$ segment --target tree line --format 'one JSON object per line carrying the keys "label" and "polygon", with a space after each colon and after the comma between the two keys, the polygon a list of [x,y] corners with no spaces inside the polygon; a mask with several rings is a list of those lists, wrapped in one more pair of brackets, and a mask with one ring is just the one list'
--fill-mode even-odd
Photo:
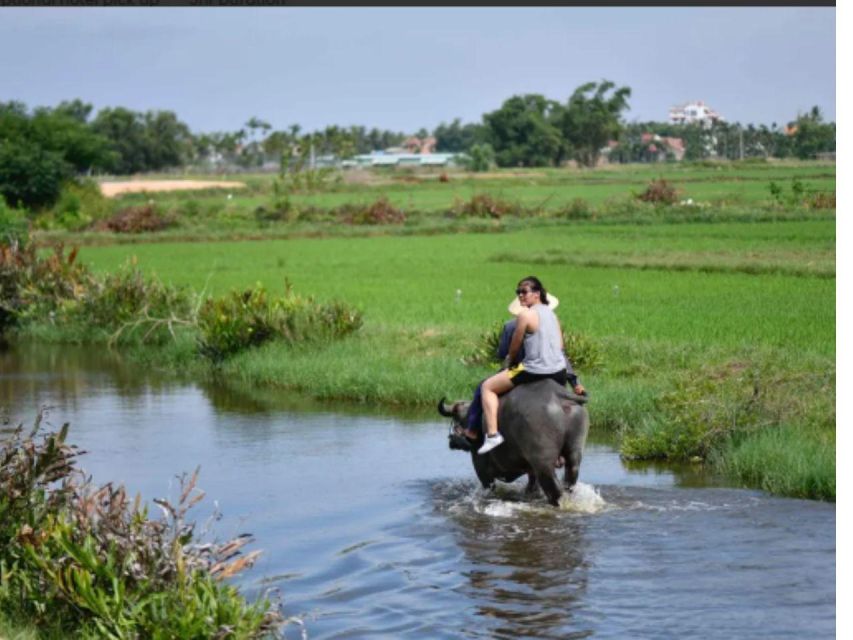
{"label": "tree line", "polygon": [[[92,105],[76,99],[55,106],[30,109],[19,101],[0,103],[0,193],[9,204],[40,208],[56,201],[62,182],[79,175],[140,173],[165,170],[173,167],[232,166],[250,169],[279,164],[309,151],[316,156],[330,155],[342,159],[402,144],[408,134],[360,126],[331,126],[305,133],[297,123],[281,131],[255,116],[234,132],[195,133],[170,110],[138,112],[122,107],[103,108],[94,115]],[[596,166],[604,149],[612,162],[639,162],[669,158],[666,143],[654,144],[646,134],[683,139],[686,159],[757,157],[814,158],[818,153],[835,150],[835,123],[826,123],[817,106],[785,126],[717,123],[708,130],[700,125],[678,125],[660,122],[626,123],[622,114],[629,108],[630,88],[605,80],[580,85],[564,103],[539,94],[512,95],[496,110],[483,114],[480,122],[464,123],[459,119],[413,133],[420,138],[435,137],[436,151],[466,153],[471,168],[559,166],[572,159],[582,166]]]}

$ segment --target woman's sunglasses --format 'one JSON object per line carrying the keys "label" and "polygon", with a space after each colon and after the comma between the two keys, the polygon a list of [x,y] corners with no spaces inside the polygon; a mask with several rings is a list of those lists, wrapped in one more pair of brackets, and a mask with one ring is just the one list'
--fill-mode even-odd
{"label": "woman's sunglasses", "polygon": [[517,288],[515,291],[516,295],[525,295],[532,292],[532,290],[531,289],[523,288]]}

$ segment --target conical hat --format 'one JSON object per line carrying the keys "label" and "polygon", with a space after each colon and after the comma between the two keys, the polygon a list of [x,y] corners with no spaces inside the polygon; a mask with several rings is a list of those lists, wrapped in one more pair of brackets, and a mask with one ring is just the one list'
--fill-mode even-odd
{"label": "conical hat", "polygon": [[[508,307],[508,311],[513,315],[518,315],[524,307],[520,304],[517,295],[511,302]],[[548,301],[547,306],[552,310],[556,309],[559,304],[558,298],[550,292],[547,293]]]}

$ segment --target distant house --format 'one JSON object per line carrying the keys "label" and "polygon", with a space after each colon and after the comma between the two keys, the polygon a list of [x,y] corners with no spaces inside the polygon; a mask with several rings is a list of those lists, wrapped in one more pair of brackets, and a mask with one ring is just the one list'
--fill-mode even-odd
{"label": "distant house", "polygon": [[429,154],[433,153],[437,142],[435,138],[431,136],[421,139],[415,136],[411,136],[403,142],[402,146],[409,154]]}
{"label": "distant house", "polygon": [[702,101],[694,101],[679,105],[671,108],[669,112],[669,121],[674,124],[686,124],[699,123],[706,128],[710,128],[715,122],[724,122],[725,118]]}
{"label": "distant house", "polygon": [[683,139],[675,137],[661,136],[656,134],[646,133],[641,134],[641,142],[646,145],[646,149],[649,154],[649,159],[656,161],[666,160],[668,155],[672,154],[674,160],[679,161],[683,159],[686,150]]}
{"label": "distant house", "polygon": [[608,141],[607,145],[601,149],[602,158],[610,162],[618,162],[635,161],[643,162],[682,161],[685,155],[686,147],[682,138],[665,136],[646,132],[641,134],[640,138],[627,142],[626,147],[622,147],[619,141],[613,140]]}
{"label": "distant house", "polygon": [[457,164],[462,154],[454,153],[391,153],[387,151],[375,151],[369,154],[363,154],[357,155],[341,163],[342,168],[365,167],[444,166]]}

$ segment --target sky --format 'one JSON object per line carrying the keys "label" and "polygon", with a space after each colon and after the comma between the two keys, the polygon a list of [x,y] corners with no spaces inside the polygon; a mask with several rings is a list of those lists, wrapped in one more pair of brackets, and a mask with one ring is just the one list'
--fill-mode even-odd
{"label": "sky", "polygon": [[309,131],[331,125],[360,125],[410,133],[458,118],[475,123],[514,94],[537,93],[564,103],[579,84],[607,79],[632,89],[626,121],[666,121],[670,107],[692,100],[703,100],[732,123],[784,124],[817,104],[828,120],[836,120],[836,15],[834,7],[722,7],[392,8],[362,7],[42,8],[0,7],[0,101],[17,100],[33,106],[52,106],[76,97],[98,108],[121,106],[139,111],[172,109],[194,132],[235,131],[255,116],[282,130],[294,123]]}

